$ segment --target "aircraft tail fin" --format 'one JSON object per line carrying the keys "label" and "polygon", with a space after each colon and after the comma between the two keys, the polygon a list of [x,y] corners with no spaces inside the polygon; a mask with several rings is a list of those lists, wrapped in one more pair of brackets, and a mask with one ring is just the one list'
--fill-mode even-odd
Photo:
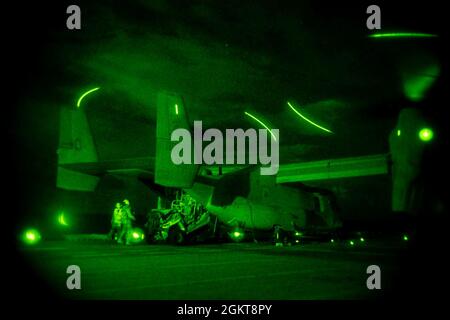
{"label": "aircraft tail fin", "polygon": [[60,116],[60,128],[59,147],[57,152],[58,156],[57,188],[81,191],[94,191],[99,179],[98,177],[78,172],[65,168],[64,165],[97,162],[98,157],[90,127],[84,110],[80,109],[76,109],[62,108]]}
{"label": "aircraft tail fin", "polygon": [[155,174],[155,183],[168,187],[191,188],[198,173],[199,166],[194,164],[183,164],[177,165],[172,162],[171,155],[172,149],[178,142],[171,141],[171,135],[174,130],[180,128],[189,130],[188,118],[182,97],[176,94],[165,92],[159,92],[157,100],[156,149]]}

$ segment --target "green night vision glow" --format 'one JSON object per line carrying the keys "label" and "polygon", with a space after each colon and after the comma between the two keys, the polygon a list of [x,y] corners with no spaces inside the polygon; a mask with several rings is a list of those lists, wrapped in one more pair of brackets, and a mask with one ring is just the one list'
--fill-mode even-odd
{"label": "green night vision glow", "polygon": [[391,33],[378,33],[372,34],[367,37],[372,38],[427,38],[438,37],[438,35],[434,34],[424,33],[404,32],[393,32]]}
{"label": "green night vision glow", "polygon": [[41,238],[41,236],[38,230],[34,229],[29,229],[25,231],[22,238],[25,243],[31,245],[35,244],[39,242]]}
{"label": "green night vision glow", "polygon": [[230,236],[233,241],[238,242],[242,240],[243,240],[244,236],[244,232],[243,231],[239,229],[236,229],[230,233]]}
{"label": "green night vision glow", "polygon": [[57,220],[60,225],[64,226],[68,226],[68,224],[66,220],[65,215],[64,213],[59,213],[61,214],[58,214]]}
{"label": "green night vision glow", "polygon": [[403,239],[404,241],[408,241],[409,239],[408,235],[403,235]]}
{"label": "green night vision glow", "polygon": [[277,140],[274,134],[273,133],[266,124],[264,124],[261,120],[257,118],[253,115],[248,112],[244,112],[246,115],[250,117],[256,121],[269,131],[275,141],[277,141]]}
{"label": "green night vision glow", "polygon": [[82,101],[85,97],[93,92],[94,92],[100,89],[100,87],[96,87],[96,88],[91,89],[82,94],[78,100],[77,105],[78,109],[80,106]]}
{"label": "green night vision glow", "polygon": [[365,242],[365,240],[362,236],[360,239],[360,242]]}
{"label": "green night vision glow", "polygon": [[402,75],[403,79],[403,90],[406,97],[410,100],[414,102],[418,102],[424,99],[427,93],[436,81],[440,73],[440,68],[438,64],[432,63],[425,67],[423,67],[414,72],[406,72]]}
{"label": "green night vision glow", "polygon": [[292,106],[290,102],[287,102],[288,106],[299,116],[304,120],[311,124],[312,125],[324,131],[329,133],[333,133],[332,131],[317,124],[303,115],[297,110]]}
{"label": "green night vision glow", "polygon": [[355,246],[353,245],[355,244],[353,240],[349,241],[349,243],[351,246]]}
{"label": "green night vision glow", "polygon": [[427,142],[428,141],[432,140],[434,135],[433,131],[429,128],[424,128],[419,131],[419,136],[420,140]]}
{"label": "green night vision glow", "polygon": [[336,241],[333,239],[331,239],[330,242],[333,243]]}
{"label": "green night vision glow", "polygon": [[397,131],[397,136],[400,136],[401,135],[401,131],[399,128]]}
{"label": "green night vision glow", "polygon": [[133,228],[130,234],[129,238],[132,243],[138,243],[145,239],[144,233],[140,228]]}
{"label": "green night vision glow", "polygon": [[175,111],[177,116],[179,113],[178,109],[178,105],[176,103],[175,106]]}

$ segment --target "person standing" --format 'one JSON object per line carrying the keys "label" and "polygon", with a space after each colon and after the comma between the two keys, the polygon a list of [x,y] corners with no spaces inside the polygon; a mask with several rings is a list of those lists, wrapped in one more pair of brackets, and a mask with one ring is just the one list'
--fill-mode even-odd
{"label": "person standing", "polygon": [[111,227],[110,236],[113,241],[117,241],[121,232],[122,222],[122,210],[121,205],[120,203],[116,203],[111,221]]}
{"label": "person standing", "polygon": [[125,243],[127,246],[129,243],[129,238],[130,240],[129,234],[132,228],[132,221],[135,221],[135,218],[131,210],[131,208],[130,203],[128,199],[124,199],[126,200],[123,200],[122,211],[122,229],[119,238],[119,243]]}

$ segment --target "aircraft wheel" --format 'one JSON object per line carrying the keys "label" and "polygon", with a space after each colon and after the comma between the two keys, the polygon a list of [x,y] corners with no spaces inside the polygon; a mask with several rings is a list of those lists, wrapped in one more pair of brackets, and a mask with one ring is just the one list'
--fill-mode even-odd
{"label": "aircraft wheel", "polygon": [[171,243],[179,245],[185,243],[186,238],[183,231],[177,226],[174,226],[170,229],[168,237],[168,242]]}

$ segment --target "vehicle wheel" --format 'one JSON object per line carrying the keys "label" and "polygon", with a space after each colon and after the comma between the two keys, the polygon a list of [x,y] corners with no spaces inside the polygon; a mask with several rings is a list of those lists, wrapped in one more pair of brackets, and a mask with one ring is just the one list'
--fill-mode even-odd
{"label": "vehicle wheel", "polygon": [[183,231],[177,226],[173,226],[169,231],[168,239],[167,239],[169,243],[171,243],[179,245],[184,243],[185,241],[185,236]]}

